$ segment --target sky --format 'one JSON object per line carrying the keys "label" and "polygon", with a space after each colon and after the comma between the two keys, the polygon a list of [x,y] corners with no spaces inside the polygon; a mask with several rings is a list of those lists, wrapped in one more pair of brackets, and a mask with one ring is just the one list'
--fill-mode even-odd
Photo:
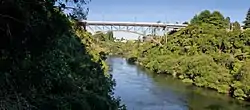
{"label": "sky", "polygon": [[[179,22],[181,23],[185,21],[189,21],[194,15],[206,9],[211,11],[216,10],[220,11],[224,16],[229,16],[231,19],[231,21],[238,21],[241,23],[245,18],[247,12],[250,7],[250,0],[92,0],[88,5],[90,10],[88,16],[87,15],[88,20],[92,20],[117,21],[125,21],[148,22],[155,22],[159,21],[172,23]],[[135,38],[127,33],[115,33],[115,36],[119,38],[127,36],[125,37]]]}

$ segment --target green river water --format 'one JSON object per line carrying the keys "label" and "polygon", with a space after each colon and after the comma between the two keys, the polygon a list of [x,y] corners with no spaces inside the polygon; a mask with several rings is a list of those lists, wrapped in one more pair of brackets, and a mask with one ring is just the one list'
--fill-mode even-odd
{"label": "green river water", "polygon": [[107,61],[110,66],[110,73],[116,81],[115,94],[116,97],[120,97],[123,103],[127,106],[128,110],[250,110],[250,104],[245,102],[239,102],[238,100],[231,98],[226,95],[218,93],[214,91],[202,88],[195,87],[189,84],[184,83],[179,80],[173,78],[169,76],[162,75],[158,75],[150,72],[138,66],[129,64],[124,58],[116,57],[110,57]]}

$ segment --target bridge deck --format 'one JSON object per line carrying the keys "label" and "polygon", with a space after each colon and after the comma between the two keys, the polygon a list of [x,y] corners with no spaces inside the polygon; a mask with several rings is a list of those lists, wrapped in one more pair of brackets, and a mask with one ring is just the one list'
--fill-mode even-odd
{"label": "bridge deck", "polygon": [[185,24],[170,24],[158,23],[142,22],[124,22],[108,21],[93,21],[83,20],[80,22],[86,23],[88,25],[103,25],[108,26],[106,25],[115,26],[138,26],[153,27],[164,27],[162,28],[167,27],[184,27],[188,26]]}

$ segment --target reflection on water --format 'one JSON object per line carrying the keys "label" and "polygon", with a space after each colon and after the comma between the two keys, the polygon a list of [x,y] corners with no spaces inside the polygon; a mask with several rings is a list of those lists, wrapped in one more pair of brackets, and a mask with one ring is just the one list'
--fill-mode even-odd
{"label": "reflection on water", "polygon": [[217,92],[196,87],[183,83],[178,80],[163,75],[159,75],[153,74],[148,71],[137,66],[128,64],[124,58],[113,57],[108,59],[108,62],[111,68],[109,73],[113,74],[113,78],[115,79],[117,84],[115,88],[115,94],[117,97],[121,97],[123,103],[127,105],[128,110],[250,110],[250,107],[247,107],[248,103],[239,102],[225,95],[219,94]]}

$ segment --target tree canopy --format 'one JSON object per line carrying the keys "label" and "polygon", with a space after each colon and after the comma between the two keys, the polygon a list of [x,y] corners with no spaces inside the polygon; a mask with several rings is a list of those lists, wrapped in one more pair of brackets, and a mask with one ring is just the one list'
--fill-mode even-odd
{"label": "tree canopy", "polygon": [[192,18],[190,22],[191,24],[195,24],[199,25],[203,23],[212,24],[215,26],[217,26],[219,28],[228,28],[230,20],[228,17],[226,19],[219,11],[215,11],[211,13],[209,10],[205,10],[203,11],[197,15],[196,15]]}
{"label": "tree canopy", "polygon": [[[84,18],[86,14],[81,7],[86,2],[82,0],[65,0],[59,6],[55,5],[61,1],[57,0],[4,0],[0,2],[0,32],[1,36],[0,41],[0,66],[0,83],[1,109],[14,110],[97,110],[112,110],[123,109],[119,102],[119,99],[114,98],[112,90],[115,84],[112,78],[112,75],[107,74],[107,66],[104,62],[103,57],[99,55],[100,52],[93,49],[93,40],[90,36],[90,34],[79,29],[74,19],[77,18]],[[70,2],[77,6],[68,16],[63,13],[63,9]]]}

